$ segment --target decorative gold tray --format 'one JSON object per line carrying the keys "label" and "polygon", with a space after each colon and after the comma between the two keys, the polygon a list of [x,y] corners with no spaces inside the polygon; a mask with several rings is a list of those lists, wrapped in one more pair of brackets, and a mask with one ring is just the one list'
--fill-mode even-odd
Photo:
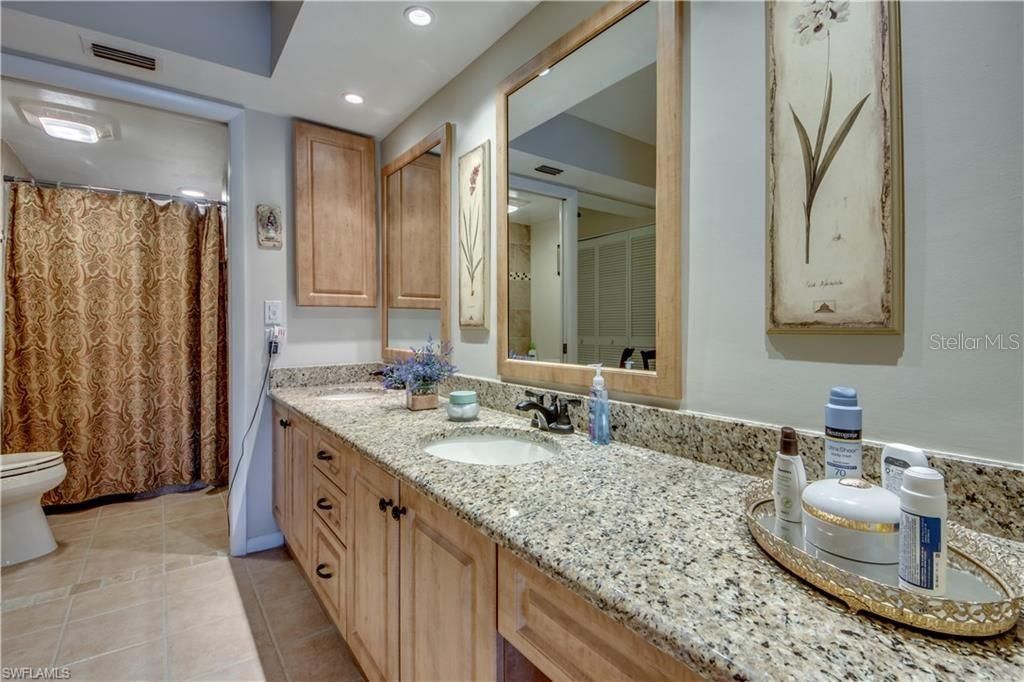
{"label": "decorative gold tray", "polygon": [[800,524],[776,523],[771,481],[757,481],[744,491],[744,505],[747,524],[758,545],[781,565],[802,579],[846,603],[853,612],[866,611],[906,625],[944,634],[973,637],[991,636],[1003,633],[1016,625],[1024,602],[1024,565],[994,542],[949,522],[947,578],[948,586],[946,597],[932,597],[898,588],[897,567],[860,563],[823,553],[812,546],[805,547]]}

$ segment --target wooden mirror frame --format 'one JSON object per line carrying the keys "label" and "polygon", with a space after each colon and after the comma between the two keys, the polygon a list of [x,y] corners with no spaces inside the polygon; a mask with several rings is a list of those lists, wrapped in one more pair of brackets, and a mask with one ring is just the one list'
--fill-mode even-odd
{"label": "wooden mirror frame", "polygon": [[[682,397],[681,281],[683,149],[682,130],[683,33],[684,2],[657,2],[657,94],[656,239],[657,371],[651,372],[609,367],[601,369],[609,391],[677,399]],[[507,119],[508,97],[535,78],[543,70],[552,66],[646,3],[640,1],[610,2],[546,48],[499,84],[497,99],[497,124],[498,326],[497,363],[500,379],[517,383],[544,384],[586,389],[591,383],[595,371],[587,366],[551,362],[516,360],[508,358],[508,141]]]}
{"label": "wooden mirror frame", "polygon": [[450,339],[450,271],[451,191],[453,135],[454,127],[452,123],[447,121],[381,169],[381,270],[382,274],[381,335],[381,354],[384,361],[405,359],[413,355],[409,349],[393,348],[388,346],[389,275],[388,232],[388,177],[401,169],[435,147],[440,146],[441,168],[440,189],[442,234],[440,235],[441,303],[439,310],[440,315],[441,343],[448,343]]}

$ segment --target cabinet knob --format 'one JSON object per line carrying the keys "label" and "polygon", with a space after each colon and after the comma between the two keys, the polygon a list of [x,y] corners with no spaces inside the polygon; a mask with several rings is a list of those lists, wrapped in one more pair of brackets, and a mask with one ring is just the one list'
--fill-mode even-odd
{"label": "cabinet knob", "polygon": [[326,511],[333,509],[333,505],[330,504],[326,498],[321,497],[317,500],[316,505],[319,509]]}
{"label": "cabinet knob", "polygon": [[334,574],[330,572],[326,572],[325,569],[329,566],[326,564],[320,564],[316,567],[315,572],[318,577],[322,579],[328,579],[333,578]]}
{"label": "cabinet knob", "polygon": [[396,521],[401,519],[399,518],[406,514],[407,510],[405,506],[400,507],[394,506],[391,511],[391,515]]}
{"label": "cabinet knob", "polygon": [[284,428],[288,428],[291,424],[290,420],[286,419],[280,419],[279,422],[280,426]]}
{"label": "cabinet knob", "polygon": [[394,503],[393,504],[393,500],[389,499],[385,500],[383,497],[379,499],[378,505],[381,512],[386,511],[388,507],[392,507]]}
{"label": "cabinet knob", "polygon": [[329,454],[323,450],[321,450],[316,453],[317,460],[328,461],[333,460],[333,456]]}

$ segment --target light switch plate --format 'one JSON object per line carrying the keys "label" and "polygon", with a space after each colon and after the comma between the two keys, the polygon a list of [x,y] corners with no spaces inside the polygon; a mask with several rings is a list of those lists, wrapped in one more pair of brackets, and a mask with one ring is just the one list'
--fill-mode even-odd
{"label": "light switch plate", "polygon": [[280,300],[264,300],[264,313],[265,325],[278,325],[282,324],[282,305]]}

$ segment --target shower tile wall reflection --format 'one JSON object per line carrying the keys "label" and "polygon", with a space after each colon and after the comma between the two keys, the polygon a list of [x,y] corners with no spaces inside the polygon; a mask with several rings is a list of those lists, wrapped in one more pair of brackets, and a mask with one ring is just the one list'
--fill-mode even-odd
{"label": "shower tile wall reflection", "polygon": [[509,350],[517,356],[527,356],[531,339],[531,251],[530,226],[518,223],[509,222]]}

